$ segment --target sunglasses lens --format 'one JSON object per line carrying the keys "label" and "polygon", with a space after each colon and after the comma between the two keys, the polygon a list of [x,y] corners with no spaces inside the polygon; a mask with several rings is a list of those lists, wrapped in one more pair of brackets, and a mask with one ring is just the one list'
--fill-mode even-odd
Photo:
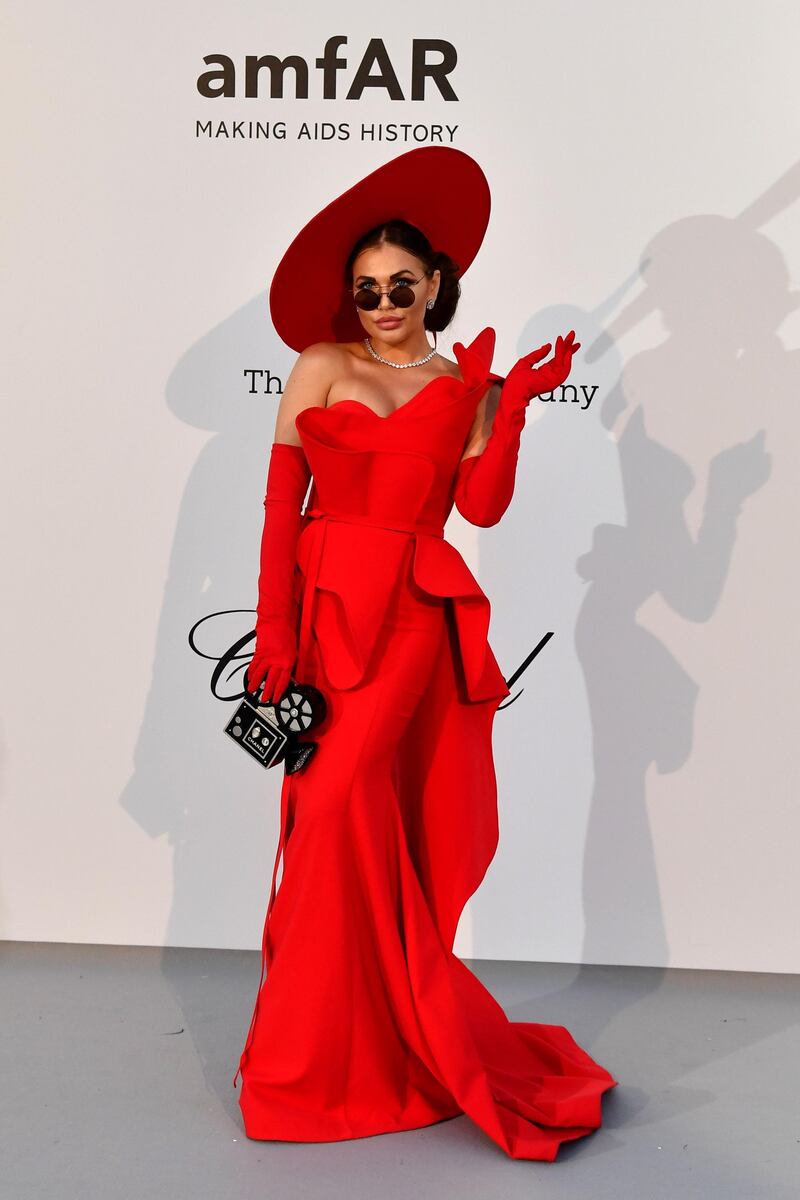
{"label": "sunglasses lens", "polygon": [[366,288],[358,290],[355,294],[354,299],[357,306],[364,310],[371,310],[377,308],[380,302],[380,295],[369,289]]}
{"label": "sunglasses lens", "polygon": [[[416,297],[412,287],[406,284],[400,283],[388,293],[390,303],[395,307],[406,308],[414,304]],[[371,288],[361,288],[354,295],[355,304],[362,310],[374,310],[380,305],[381,294]]]}
{"label": "sunglasses lens", "polygon": [[412,288],[408,286],[400,284],[389,293],[389,298],[393,305],[403,308],[410,307],[414,302],[415,298],[415,294]]}

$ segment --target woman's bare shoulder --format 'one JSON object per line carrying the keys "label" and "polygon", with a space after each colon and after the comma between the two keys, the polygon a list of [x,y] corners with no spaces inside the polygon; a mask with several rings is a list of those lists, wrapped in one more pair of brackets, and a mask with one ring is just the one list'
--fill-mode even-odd
{"label": "woman's bare shoulder", "polygon": [[327,390],[349,357],[345,343],[327,342],[317,342],[309,345],[299,353],[287,381],[287,389],[293,390],[294,386],[299,382],[317,392],[323,387]]}
{"label": "woman's bare shoulder", "polygon": [[311,344],[302,350],[298,356],[296,363],[311,367],[323,367],[327,364],[339,361],[341,357],[342,344],[334,342],[317,342]]}
{"label": "woman's bare shoulder", "polygon": [[311,344],[300,353],[292,372],[299,370],[304,374],[311,372],[321,376],[328,375],[331,380],[352,362],[353,358],[362,359],[366,356],[360,343],[338,342],[319,342]]}
{"label": "woman's bare shoulder", "polygon": [[461,377],[461,370],[458,362],[451,360],[444,355],[438,352],[438,356],[443,374],[448,374],[458,379]]}
{"label": "woman's bare shoulder", "polygon": [[299,439],[295,423],[297,416],[307,407],[325,407],[331,385],[341,367],[341,360],[335,343],[320,342],[309,345],[300,352],[284,385],[276,418],[275,439],[299,445]]}

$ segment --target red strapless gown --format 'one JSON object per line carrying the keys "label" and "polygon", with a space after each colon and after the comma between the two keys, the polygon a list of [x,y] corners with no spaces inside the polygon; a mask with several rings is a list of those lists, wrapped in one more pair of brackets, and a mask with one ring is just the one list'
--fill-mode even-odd
{"label": "red strapless gown", "polygon": [[[451,949],[462,909],[481,882],[497,848],[499,822],[491,730],[497,706],[510,694],[488,642],[490,604],[457,550],[443,538],[443,526],[452,507],[454,475],[479,401],[491,378],[495,332],[487,327],[469,346],[454,346],[463,379],[437,377],[386,418],[353,399],[303,411],[295,422],[313,474],[312,488],[298,540],[296,580],[301,601],[297,678],[318,685],[331,703],[328,718],[310,735],[319,748],[305,769],[282,780],[280,834],[262,943],[262,977],[239,1068],[244,1129],[250,1138],[318,1142],[412,1129],[465,1113],[512,1158],[553,1161],[562,1142],[588,1134],[601,1125],[601,1095],[618,1082],[559,1025],[513,1021]],[[408,681],[423,677],[424,693],[416,707],[409,702]],[[280,856],[284,871],[275,889]]]}

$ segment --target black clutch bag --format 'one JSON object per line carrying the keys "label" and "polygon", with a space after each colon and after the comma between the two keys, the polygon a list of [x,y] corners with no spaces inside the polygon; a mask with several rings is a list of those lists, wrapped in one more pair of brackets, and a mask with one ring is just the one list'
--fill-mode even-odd
{"label": "black clutch bag", "polygon": [[263,704],[259,700],[260,686],[254,693],[248,690],[247,675],[245,671],[243,699],[225,726],[225,732],[262,766],[269,768],[283,761],[286,774],[292,774],[306,766],[318,748],[315,742],[300,742],[298,737],[321,723],[326,714],[327,708],[324,697],[316,687],[291,681],[277,703]]}

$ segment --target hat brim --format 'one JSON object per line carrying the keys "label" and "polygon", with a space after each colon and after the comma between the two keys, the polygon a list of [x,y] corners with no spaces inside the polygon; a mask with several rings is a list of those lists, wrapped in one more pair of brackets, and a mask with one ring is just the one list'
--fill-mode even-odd
{"label": "hat brim", "polygon": [[479,164],[467,153],[451,147],[418,147],[385,163],[332,201],[306,224],[286,250],[274,274],[269,293],[270,312],[276,332],[287,345],[299,352],[315,342],[360,340],[365,334],[343,274],[346,259],[358,238],[378,223],[398,216],[419,228],[427,237],[434,250],[447,252],[459,266],[459,278],[465,273],[480,248],[488,223],[491,204],[488,182]]}

